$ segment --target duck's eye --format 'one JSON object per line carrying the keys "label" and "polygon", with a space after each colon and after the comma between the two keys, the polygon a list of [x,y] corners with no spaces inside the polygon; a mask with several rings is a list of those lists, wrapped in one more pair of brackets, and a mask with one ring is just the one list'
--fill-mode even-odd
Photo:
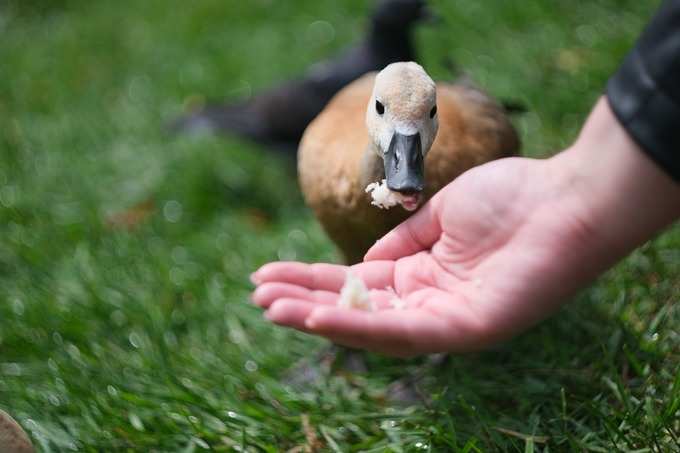
{"label": "duck's eye", "polygon": [[437,107],[436,105],[431,109],[430,114],[430,118],[434,118],[435,114],[436,116],[437,111]]}
{"label": "duck's eye", "polygon": [[384,105],[380,102],[376,100],[375,107],[378,114],[381,115],[384,113],[385,109]]}

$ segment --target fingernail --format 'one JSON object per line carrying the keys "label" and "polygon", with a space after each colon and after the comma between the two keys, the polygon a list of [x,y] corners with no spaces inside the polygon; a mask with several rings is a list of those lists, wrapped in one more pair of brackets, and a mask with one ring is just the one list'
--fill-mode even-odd
{"label": "fingernail", "polygon": [[316,320],[310,315],[305,321],[305,326],[307,329],[312,330],[316,329],[316,328],[318,324]]}
{"label": "fingernail", "polygon": [[264,314],[265,318],[270,321],[277,324],[286,317],[281,315],[283,315],[284,310],[282,310],[280,305],[276,301],[271,305],[270,305]]}
{"label": "fingernail", "polygon": [[257,276],[257,272],[253,272],[255,273],[250,274],[249,278],[252,284],[256,285],[257,286],[261,283],[260,279]]}
{"label": "fingernail", "polygon": [[319,313],[320,308],[316,308],[309,314],[305,320],[305,326],[307,329],[314,330],[318,328],[319,326],[319,316],[318,311]]}

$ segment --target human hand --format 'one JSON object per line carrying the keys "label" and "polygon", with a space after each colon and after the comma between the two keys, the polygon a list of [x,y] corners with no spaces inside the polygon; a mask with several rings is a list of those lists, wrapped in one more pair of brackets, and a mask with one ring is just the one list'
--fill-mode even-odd
{"label": "human hand", "polygon": [[[337,343],[399,356],[446,350],[461,351],[480,348],[507,337],[544,317],[558,306],[566,275],[550,279],[546,288],[545,273],[559,273],[559,265],[583,234],[580,222],[566,214],[567,207],[550,192],[552,182],[544,161],[525,159],[506,159],[477,168],[463,175],[440,192],[416,214],[376,243],[366,255],[366,262],[351,267],[351,271],[365,282],[380,310],[374,313],[335,307],[348,267],[338,265],[290,263],[272,263],[261,268],[253,277],[258,286],[253,296],[254,302],[267,310],[267,317],[273,322],[328,337]],[[391,308],[389,301],[395,294],[405,303],[402,309]]]}
{"label": "human hand", "polygon": [[[257,288],[253,295],[254,302],[267,310],[266,317],[275,323],[326,337],[339,344],[399,356],[444,351],[460,352],[479,349],[510,337],[553,313],[569,296],[658,229],[677,216],[678,192],[625,136],[605,136],[606,149],[590,167],[582,167],[597,140],[602,140],[602,128],[591,128],[590,134],[558,157],[546,160],[511,158],[492,162],[468,171],[439,192],[420,211],[382,238],[368,252],[363,263],[350,267],[325,264],[269,263],[252,275]],[[372,312],[339,308],[336,304],[347,270],[364,280],[379,311]],[[633,190],[644,184],[672,192],[671,205],[645,213],[651,204],[646,191]],[[388,301],[396,295],[405,303],[402,309],[393,308]],[[620,196],[620,185],[632,186]],[[627,172],[634,169],[632,181]],[[667,207],[676,206],[672,215]],[[612,173],[621,177],[603,177]]]}

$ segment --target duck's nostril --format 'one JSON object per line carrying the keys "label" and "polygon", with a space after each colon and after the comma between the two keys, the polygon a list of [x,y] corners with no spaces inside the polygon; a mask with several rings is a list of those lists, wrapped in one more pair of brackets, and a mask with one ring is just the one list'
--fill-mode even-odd
{"label": "duck's nostril", "polygon": [[407,175],[391,179],[388,177],[386,181],[387,187],[392,191],[397,192],[405,196],[416,195],[423,191],[424,185],[422,177],[415,174],[407,174]]}
{"label": "duck's nostril", "polygon": [[408,196],[412,195],[416,195],[420,193],[421,191],[416,188],[410,187],[405,187],[407,188],[400,189],[396,189],[395,191],[400,193],[400,194]]}

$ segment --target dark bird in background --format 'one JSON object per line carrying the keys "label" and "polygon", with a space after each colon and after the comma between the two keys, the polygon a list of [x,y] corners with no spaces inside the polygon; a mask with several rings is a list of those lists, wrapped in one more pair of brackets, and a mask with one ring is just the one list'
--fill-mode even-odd
{"label": "dark bird in background", "polygon": [[189,132],[203,129],[240,136],[262,144],[294,153],[305,129],[339,90],[365,73],[381,69],[393,62],[417,60],[413,47],[411,34],[413,25],[419,21],[433,17],[424,0],[381,0],[372,14],[366,37],[360,42],[346,50],[335,58],[313,65],[302,78],[286,82],[248,99],[220,104],[209,104],[192,113],[180,118],[171,125],[171,129],[178,132]]}

